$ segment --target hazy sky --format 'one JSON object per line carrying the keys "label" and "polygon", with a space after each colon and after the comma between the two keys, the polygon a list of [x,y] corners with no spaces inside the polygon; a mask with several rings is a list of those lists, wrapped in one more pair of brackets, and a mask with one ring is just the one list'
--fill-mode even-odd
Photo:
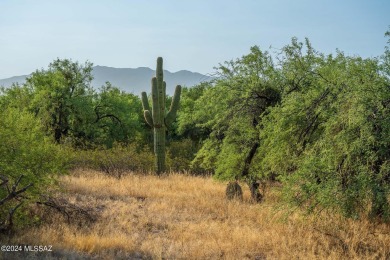
{"label": "hazy sky", "polygon": [[188,70],[204,73],[212,73],[215,66],[227,60],[238,58],[248,53],[251,46],[257,45],[266,50],[271,46],[277,49],[289,43],[293,35],[302,40],[307,36],[315,49],[326,53],[333,52],[338,48],[347,54],[374,57],[382,54],[387,40],[384,35],[390,24],[390,0],[269,0],[265,1],[259,0],[195,0],[191,1],[181,0],[61,0],[0,0],[0,78],[28,74],[37,69],[46,68],[50,62],[57,58],[69,58],[82,62],[88,60],[97,65],[132,68],[141,67],[155,67],[155,61],[158,56],[164,57],[164,68],[171,71]]}

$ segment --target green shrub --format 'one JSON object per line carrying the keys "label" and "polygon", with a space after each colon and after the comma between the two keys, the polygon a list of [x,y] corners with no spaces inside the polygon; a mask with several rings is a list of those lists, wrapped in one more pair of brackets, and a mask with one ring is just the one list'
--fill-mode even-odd
{"label": "green shrub", "polygon": [[39,124],[32,114],[12,108],[7,108],[0,112],[0,176],[2,180],[0,187],[0,229],[8,229],[14,224],[21,224],[25,219],[29,202],[34,202],[43,191],[47,192],[48,187],[54,184],[54,176],[65,169],[65,163],[60,148],[52,143],[44,135]]}
{"label": "green shrub", "polygon": [[[194,158],[196,152],[196,148],[193,143],[190,139],[186,139],[179,141],[171,141],[167,149],[167,164],[168,168],[172,171],[179,172],[190,171],[190,166],[191,162]],[[194,170],[192,168],[192,173]]]}

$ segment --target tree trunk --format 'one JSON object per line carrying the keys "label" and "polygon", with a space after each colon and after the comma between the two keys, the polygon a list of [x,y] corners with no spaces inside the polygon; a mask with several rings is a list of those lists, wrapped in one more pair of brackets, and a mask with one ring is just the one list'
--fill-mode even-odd
{"label": "tree trunk", "polygon": [[[252,161],[254,157],[259,146],[259,142],[255,142],[252,147],[248,155],[245,160],[245,164],[241,174],[242,177],[247,177],[249,174],[249,168]],[[263,196],[262,195],[259,190],[259,184],[257,181],[253,180],[249,180],[248,183],[251,193],[251,198],[253,202],[257,203],[261,202]]]}

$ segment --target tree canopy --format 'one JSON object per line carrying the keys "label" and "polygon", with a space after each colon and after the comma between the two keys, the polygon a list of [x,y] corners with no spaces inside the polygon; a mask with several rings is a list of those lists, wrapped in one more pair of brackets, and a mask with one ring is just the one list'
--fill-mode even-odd
{"label": "tree canopy", "polygon": [[307,38],[303,43],[294,37],[290,44],[286,46],[277,54],[273,56],[257,47],[252,47],[250,53],[239,59],[225,63],[217,68],[218,77],[213,84],[202,90],[190,103],[191,109],[180,111],[178,128],[184,133],[189,128],[209,133],[208,137],[202,139],[202,144],[192,163],[192,167],[198,167],[214,172],[216,178],[227,180],[277,180],[282,183],[285,197],[288,202],[301,206],[311,211],[326,209],[335,209],[350,217],[357,217],[365,214],[389,220],[390,164],[390,118],[389,45],[385,50],[385,54],[379,58],[362,58],[358,56],[348,56],[338,50],[336,54],[326,55],[315,50]]}

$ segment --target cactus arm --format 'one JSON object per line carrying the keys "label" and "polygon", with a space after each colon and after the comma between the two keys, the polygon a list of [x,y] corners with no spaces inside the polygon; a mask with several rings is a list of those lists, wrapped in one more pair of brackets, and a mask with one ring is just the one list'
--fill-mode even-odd
{"label": "cactus arm", "polygon": [[142,99],[141,99],[144,112],[145,110],[149,110],[150,111],[149,103],[148,98],[146,92],[143,92],[141,93]]}
{"label": "cactus arm", "polygon": [[172,100],[170,109],[166,116],[165,121],[165,125],[168,127],[170,127],[174,120],[175,120],[177,111],[179,107],[180,98],[181,92],[181,86],[177,84],[174,95]]}
{"label": "cactus arm", "polygon": [[148,100],[146,92],[142,92],[142,104],[144,112],[144,116],[145,120],[149,126],[153,127],[153,121],[152,116],[150,112],[150,109]]}
{"label": "cactus arm", "polygon": [[144,116],[145,120],[149,126],[153,127],[153,120],[152,116],[150,112],[150,110],[145,110],[144,112]]}
{"label": "cactus arm", "polygon": [[163,96],[164,104],[164,117],[166,114],[165,104],[166,98],[166,83],[167,82],[163,81],[163,88],[164,98]]}

